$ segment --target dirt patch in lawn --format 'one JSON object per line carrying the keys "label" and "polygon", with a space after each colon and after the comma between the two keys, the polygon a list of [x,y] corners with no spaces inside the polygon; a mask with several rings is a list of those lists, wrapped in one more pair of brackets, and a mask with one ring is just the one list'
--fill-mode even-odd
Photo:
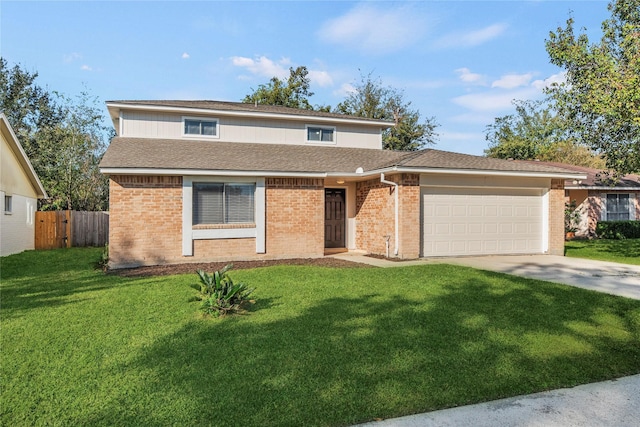
{"label": "dirt patch in lawn", "polygon": [[223,262],[201,263],[190,263],[152,266],[146,266],[134,268],[111,270],[107,273],[125,277],[136,277],[159,276],[193,273],[197,270],[203,270],[207,272],[212,272],[218,270],[231,263],[234,270],[243,269],[248,269],[272,266],[277,265],[306,265],[335,268],[374,268],[370,265],[329,257],[321,258],[299,258],[295,259],[248,261]]}

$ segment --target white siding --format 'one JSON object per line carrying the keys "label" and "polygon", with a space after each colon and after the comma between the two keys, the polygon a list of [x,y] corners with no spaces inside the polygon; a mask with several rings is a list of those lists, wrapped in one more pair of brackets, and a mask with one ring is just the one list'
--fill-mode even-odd
{"label": "white siding", "polygon": [[[287,144],[306,145],[306,124],[336,126],[336,146],[381,149],[381,129],[367,126],[349,125],[336,125],[329,120],[325,123],[308,123],[304,121],[286,120],[245,119],[247,118],[216,116],[219,121],[219,137],[216,141],[252,143]],[[182,135],[182,115],[123,111],[122,116],[122,132],[119,136],[128,137],[181,139]],[[198,117],[203,117],[199,112]]]}
{"label": "white siding", "polygon": [[0,210],[0,256],[4,256],[20,252],[27,250],[34,249],[35,229],[35,214],[37,203],[36,199],[14,194],[12,196],[12,212],[9,214],[5,212],[4,200],[5,192],[0,190],[0,203],[2,206]]}

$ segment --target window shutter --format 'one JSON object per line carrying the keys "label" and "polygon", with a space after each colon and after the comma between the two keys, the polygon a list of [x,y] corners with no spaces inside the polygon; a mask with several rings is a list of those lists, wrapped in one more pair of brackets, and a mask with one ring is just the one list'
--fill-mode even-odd
{"label": "window shutter", "polygon": [[602,221],[606,221],[607,219],[607,195],[602,193],[600,202],[601,206],[601,215],[600,220]]}
{"label": "window shutter", "polygon": [[630,194],[629,195],[629,220],[637,220],[635,212],[636,211],[635,207],[636,203],[635,204],[636,198],[636,194],[632,193]]}

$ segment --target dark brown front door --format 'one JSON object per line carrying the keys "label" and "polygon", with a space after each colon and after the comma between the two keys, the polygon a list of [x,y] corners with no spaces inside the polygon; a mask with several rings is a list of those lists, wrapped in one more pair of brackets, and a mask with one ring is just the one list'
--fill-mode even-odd
{"label": "dark brown front door", "polygon": [[345,220],[346,216],[345,193],[345,189],[325,189],[325,248],[343,248],[346,246],[345,241]]}

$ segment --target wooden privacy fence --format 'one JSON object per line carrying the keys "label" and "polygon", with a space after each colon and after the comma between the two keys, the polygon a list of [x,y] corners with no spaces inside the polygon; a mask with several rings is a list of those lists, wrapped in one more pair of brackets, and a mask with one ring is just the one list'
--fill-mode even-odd
{"label": "wooden privacy fence", "polygon": [[35,217],[36,221],[35,228],[35,249],[47,249],[71,247],[102,246],[106,244],[108,240],[109,214],[105,212],[63,211],[37,211]]}

